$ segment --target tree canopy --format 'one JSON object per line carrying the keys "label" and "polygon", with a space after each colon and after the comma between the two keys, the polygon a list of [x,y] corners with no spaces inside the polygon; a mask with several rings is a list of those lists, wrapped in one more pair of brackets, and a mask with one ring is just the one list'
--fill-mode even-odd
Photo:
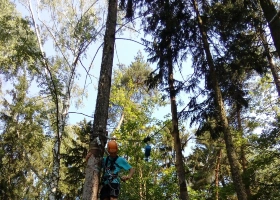
{"label": "tree canopy", "polygon": [[[135,176],[128,182],[122,183],[119,200],[179,200],[236,199],[240,200],[259,199],[279,199],[279,154],[280,129],[279,100],[279,36],[280,28],[279,2],[274,0],[242,1],[226,1],[214,0],[208,1],[150,0],[93,1],[17,1],[1,0],[0,5],[0,128],[0,199],[89,199],[98,195],[101,160],[105,155],[106,142],[115,137],[119,146],[119,155],[125,158],[136,169]],[[85,105],[91,115],[79,111],[89,93],[96,94],[96,102]],[[131,58],[127,53],[135,42],[142,47]],[[69,123],[78,113],[93,118]],[[118,52],[118,46],[124,40],[132,43],[126,47],[126,52]],[[89,161],[85,160],[87,153],[95,148],[99,149]],[[145,148],[148,144],[152,149],[149,157],[145,156]],[[99,58],[102,67],[97,67]]]}

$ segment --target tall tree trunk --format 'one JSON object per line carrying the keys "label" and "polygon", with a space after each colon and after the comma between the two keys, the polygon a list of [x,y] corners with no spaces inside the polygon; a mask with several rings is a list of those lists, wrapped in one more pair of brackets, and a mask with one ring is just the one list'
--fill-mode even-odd
{"label": "tall tree trunk", "polygon": [[197,20],[199,29],[201,35],[205,53],[209,68],[211,82],[214,93],[214,99],[219,115],[219,120],[221,121],[221,125],[223,130],[224,139],[226,146],[227,155],[229,162],[234,185],[235,185],[235,189],[237,196],[239,200],[247,200],[247,196],[241,175],[240,166],[235,150],[230,129],[228,122],[221,92],[216,75],[215,68],[209,45],[207,38],[207,33],[204,28],[204,25],[197,6],[196,0],[193,0],[193,5],[197,16]]}
{"label": "tall tree trunk", "polygon": [[179,180],[180,195],[180,199],[183,200],[187,200],[189,199],[188,194],[186,181],[185,170],[182,151],[181,142],[178,125],[178,117],[176,99],[176,92],[174,86],[173,70],[173,66],[169,65],[169,80],[170,98],[171,104],[172,124],[172,134],[174,142],[174,146],[176,154],[176,168]]}
{"label": "tall tree trunk", "polygon": [[88,161],[85,172],[85,180],[83,190],[83,200],[97,200],[98,196],[99,185],[100,171],[102,158],[104,153],[104,149],[106,142],[106,138],[107,134],[106,129],[107,124],[109,103],[111,84],[112,75],[112,71],[114,52],[115,36],[117,16],[117,8],[118,0],[108,0],[108,12],[106,24],[106,29],[104,39],[104,44],[102,58],[98,89],[97,98],[94,117],[93,130],[91,134],[89,148],[92,154]]}
{"label": "tall tree trunk", "polygon": [[218,152],[216,164],[215,175],[215,199],[218,200],[219,200],[219,182],[220,166],[222,154],[222,148],[220,148]]}
{"label": "tall tree trunk", "polygon": [[[60,161],[61,153],[60,155],[61,148],[61,144],[63,133],[64,133],[66,118],[69,108],[69,100],[67,100],[71,97],[68,97],[63,100],[63,101],[61,113],[57,113],[58,117],[57,126],[57,132],[54,141],[54,146],[52,150],[53,152],[53,163],[52,172],[50,176],[50,193],[49,198],[50,200],[54,200],[57,199],[57,193],[59,185],[60,173]],[[58,109],[56,110],[59,110],[59,106]]]}
{"label": "tall tree trunk", "polygon": [[[240,152],[241,159],[241,163],[243,171],[243,173],[246,173],[247,171],[248,166],[248,162],[246,158],[246,148],[247,144],[244,144],[242,141],[241,148],[241,154]],[[241,111],[240,108],[237,112],[238,129],[241,134],[241,138],[243,138],[243,131],[241,119]],[[251,181],[245,181],[245,188],[247,196],[248,199],[252,198],[251,197],[250,182]]]}
{"label": "tall tree trunk", "polygon": [[[169,57],[168,64],[168,78],[169,92],[171,105],[172,123],[172,133],[176,155],[176,168],[179,181],[180,197],[181,200],[187,200],[189,199],[188,194],[186,180],[184,163],[183,158],[181,142],[179,130],[178,125],[178,115],[177,110],[176,95],[176,91],[174,86],[173,67],[172,57],[172,53],[171,46],[168,50],[168,54],[167,57]],[[169,38],[170,42],[171,44],[171,38]],[[167,29],[169,28],[168,26]]]}
{"label": "tall tree trunk", "polygon": [[267,39],[264,33],[264,30],[261,30],[259,31],[261,40],[262,40],[266,55],[267,59],[269,63],[269,67],[273,76],[273,78],[278,94],[279,98],[280,96],[280,80],[279,73],[278,75],[279,70],[275,64],[271,55],[269,45],[267,41]]}
{"label": "tall tree trunk", "polygon": [[72,80],[69,80],[69,84],[66,89],[66,94],[64,99],[62,103],[62,108],[60,112],[60,103],[59,101],[60,97],[58,93],[56,85],[54,82],[54,78],[51,72],[51,68],[48,63],[44,53],[43,46],[41,42],[41,37],[39,27],[36,22],[33,11],[32,6],[32,2],[29,0],[28,4],[31,14],[39,47],[41,52],[43,56],[42,61],[43,59],[43,65],[45,69],[45,75],[50,93],[52,94],[56,109],[56,127],[54,141],[54,145],[52,149],[53,157],[52,169],[47,182],[50,194],[49,195],[49,199],[52,200],[58,199],[56,198],[59,184],[60,174],[60,156],[62,135],[64,131],[66,117],[69,109],[70,93]]}
{"label": "tall tree trunk", "polygon": [[142,169],[141,167],[137,168],[139,169],[139,198],[140,196],[139,200],[143,200],[144,199],[145,187],[143,179],[143,174]]}
{"label": "tall tree trunk", "polygon": [[[173,55],[171,47],[171,35],[170,35],[166,37],[166,42],[168,45],[167,54],[166,56],[168,60],[167,59],[168,67],[168,79],[169,93],[171,106],[172,124],[172,131],[171,133],[173,137],[174,147],[176,155],[175,157],[176,159],[176,164],[175,164],[178,177],[179,187],[180,196],[180,200],[188,200],[189,198],[187,188],[185,172],[185,168],[183,159],[182,148],[179,130],[178,120],[178,116],[176,98],[175,80],[173,76],[174,75],[173,70]],[[169,31],[166,31],[172,34],[172,22],[171,18],[168,18],[166,24],[166,28]],[[166,0],[167,4],[169,4],[169,0]]]}
{"label": "tall tree trunk", "polygon": [[279,58],[280,58],[280,19],[280,10],[278,13],[277,11],[272,1],[273,0],[260,0],[260,4],[263,11],[265,17],[268,23],[272,38],[274,42],[275,47]]}

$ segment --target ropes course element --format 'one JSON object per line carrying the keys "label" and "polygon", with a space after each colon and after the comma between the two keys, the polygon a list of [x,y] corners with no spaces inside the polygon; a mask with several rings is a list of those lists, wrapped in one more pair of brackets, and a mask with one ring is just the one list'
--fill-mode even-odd
{"label": "ropes course element", "polygon": [[159,133],[160,133],[161,130],[165,128],[168,124],[166,124],[163,126],[151,135],[146,137],[142,140],[127,139],[119,138],[114,137],[116,136],[110,137],[105,136],[107,139],[112,140],[120,140],[132,142],[142,142],[146,143],[146,146],[144,148],[144,160],[147,161],[148,161],[151,153],[152,148],[150,144],[148,143],[150,142],[152,137],[154,137]]}
{"label": "ropes course element", "polygon": [[[136,139],[132,139],[116,138],[115,136],[111,137],[108,137],[108,132],[105,134],[101,133],[104,131],[99,131],[99,133],[97,134],[91,134],[91,137],[95,137],[96,142],[97,141],[99,148],[102,148],[102,146],[101,142],[100,137],[106,138],[108,140],[115,140],[115,141],[119,140],[131,142],[142,142],[146,143],[146,146],[144,148],[144,160],[147,161],[148,161],[151,154],[152,147],[151,146],[149,143],[150,143],[151,139],[161,132],[168,124],[169,123],[165,123],[164,125],[152,134],[147,136],[142,140]],[[188,105],[182,109],[179,113],[178,118],[180,118],[184,110],[189,106]],[[105,147],[105,152],[108,156],[109,154],[109,153]],[[191,139],[193,138],[189,138],[189,140]]]}

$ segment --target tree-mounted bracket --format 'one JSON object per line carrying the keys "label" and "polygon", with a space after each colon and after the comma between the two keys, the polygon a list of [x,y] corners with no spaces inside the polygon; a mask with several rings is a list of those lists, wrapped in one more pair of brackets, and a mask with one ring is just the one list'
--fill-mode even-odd
{"label": "tree-mounted bracket", "polygon": [[93,155],[97,157],[98,156],[102,156],[104,152],[104,148],[107,141],[108,131],[103,129],[99,129],[98,132],[99,133],[93,133],[91,134],[91,138],[89,148],[91,150],[89,150]]}

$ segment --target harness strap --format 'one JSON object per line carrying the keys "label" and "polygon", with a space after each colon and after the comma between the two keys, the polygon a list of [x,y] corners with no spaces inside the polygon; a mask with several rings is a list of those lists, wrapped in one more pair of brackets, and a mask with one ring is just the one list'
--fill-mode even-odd
{"label": "harness strap", "polygon": [[[109,183],[113,181],[113,179],[117,178],[118,177],[118,173],[116,174],[111,174],[111,170],[114,166],[115,165],[119,167],[120,166],[116,163],[115,163],[118,158],[118,156],[117,156],[112,160],[110,160],[110,166],[108,171],[108,166],[107,166],[108,164],[109,156],[106,157],[105,165],[103,166],[103,170],[102,183],[106,180],[110,181],[109,182]],[[105,176],[105,171],[107,170],[108,175]]]}

